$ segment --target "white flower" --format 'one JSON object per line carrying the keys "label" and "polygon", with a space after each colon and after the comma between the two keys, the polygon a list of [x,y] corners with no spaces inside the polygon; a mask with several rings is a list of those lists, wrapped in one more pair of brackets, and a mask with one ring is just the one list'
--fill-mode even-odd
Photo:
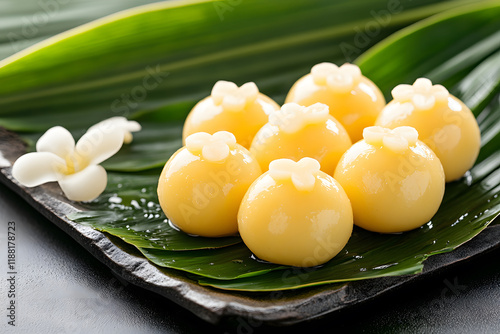
{"label": "white flower", "polygon": [[278,126],[280,130],[286,133],[294,133],[300,130],[310,124],[316,124],[327,121],[329,114],[329,109],[327,105],[320,103],[316,103],[308,107],[302,106],[293,102],[284,104],[281,109],[273,112],[269,115],[269,123],[273,125]]}
{"label": "white flower", "polygon": [[3,156],[2,152],[0,152],[0,168],[10,167],[11,165],[9,161]]}
{"label": "white flower", "polygon": [[333,63],[323,62],[312,67],[311,74],[315,83],[322,86],[326,85],[328,87],[333,91],[337,93],[349,93],[352,89],[359,81],[362,76],[361,71],[357,65],[346,63],[339,67]]}
{"label": "white flower", "polygon": [[36,152],[28,153],[17,159],[12,168],[12,175],[18,182],[27,187],[34,187],[44,183],[57,181],[68,199],[76,201],[90,201],[99,196],[104,190],[107,184],[107,175],[105,169],[99,164],[113,155],[121,148],[127,133],[127,129],[122,121],[117,122],[106,120],[90,128],[80,139],[76,144],[70,132],[63,127],[57,126],[50,129],[39,139],[36,145]]}
{"label": "white flower", "polygon": [[447,101],[449,94],[448,90],[443,85],[432,85],[431,80],[424,78],[420,78],[415,81],[413,85],[401,84],[395,87],[391,92],[394,99],[399,102],[411,102],[417,109],[426,110],[433,108],[437,101]]}
{"label": "white flower", "polygon": [[418,139],[418,133],[415,128],[408,126],[404,126],[398,127],[392,130],[378,126],[372,126],[364,129],[363,136],[366,143],[373,145],[381,145],[396,153],[401,153],[408,149],[411,146],[415,145]]}
{"label": "white flower", "polygon": [[315,176],[320,170],[320,163],[312,158],[306,157],[296,162],[290,159],[278,159],[271,162],[269,166],[269,175],[276,181],[290,179],[297,190],[302,191],[309,191],[313,190],[315,183]]}
{"label": "white flower", "polygon": [[141,126],[138,122],[134,121],[129,121],[124,117],[120,116],[116,116],[105,120],[98,123],[89,128],[88,131],[100,128],[103,132],[110,127],[115,127],[121,129],[124,133],[124,143],[127,144],[131,143],[132,139],[133,139],[132,132],[136,132],[141,130]]}
{"label": "white flower", "polygon": [[254,101],[258,96],[259,90],[255,83],[251,82],[246,83],[239,87],[234,83],[220,80],[214,85],[211,93],[211,97],[215,105],[222,106],[225,110],[235,112],[243,110],[246,105]]}
{"label": "white flower", "polygon": [[236,138],[232,133],[225,131],[220,131],[211,135],[205,132],[194,133],[186,138],[186,147],[192,154],[200,154],[205,160],[213,162],[220,162],[224,160],[229,156],[230,150],[234,148],[236,144]]}

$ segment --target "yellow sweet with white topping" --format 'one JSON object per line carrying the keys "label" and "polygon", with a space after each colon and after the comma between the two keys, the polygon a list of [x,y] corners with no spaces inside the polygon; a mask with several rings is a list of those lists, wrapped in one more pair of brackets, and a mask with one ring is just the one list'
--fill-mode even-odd
{"label": "yellow sweet with white topping", "polygon": [[385,233],[396,233],[414,229],[428,222],[438,210],[444,194],[445,184],[445,178],[443,168],[436,154],[426,145],[418,139],[418,133],[414,128],[405,126],[396,128],[392,130],[385,128],[375,126],[364,129],[364,139],[355,144],[343,155],[335,172],[334,177],[343,187],[351,202],[354,215],[354,224],[371,231]]}
{"label": "yellow sweet with white topping", "polygon": [[335,64],[324,62],[313,66],[310,73],[302,77],[293,85],[286,98],[286,103],[293,102],[307,106],[318,102],[323,103],[329,106],[330,114],[338,120],[345,128],[349,134],[353,143],[361,139],[363,129],[368,126],[374,125],[377,116],[385,105],[385,99],[379,88],[370,80],[362,75],[361,71],[358,66],[347,63],[339,67]]}
{"label": "yellow sweet with white topping", "polygon": [[217,237],[237,234],[237,212],[243,196],[252,183],[262,173],[259,165],[246,149],[237,143],[234,135],[224,130],[211,135],[203,132],[194,134],[186,138],[186,146],[178,150],[166,163],[159,179],[158,188],[158,195],[161,207],[172,223],[186,233],[196,235],[208,237]]}
{"label": "yellow sweet with white topping", "polygon": [[271,161],[281,158],[288,158],[296,161],[304,157],[311,157],[319,161],[321,165],[321,170],[332,175],[341,156],[352,144],[349,135],[342,125],[333,117],[329,113],[328,106],[318,103],[306,107],[293,103],[284,104],[281,109],[269,115],[269,122],[261,128],[255,137],[249,151],[255,156],[263,171],[267,170]]}
{"label": "yellow sweet with white topping", "polygon": [[476,119],[468,107],[461,101],[450,94],[446,88],[441,85],[433,85],[429,79],[419,77],[413,85],[398,85],[392,91],[393,100],[385,107],[377,118],[376,125],[391,128],[402,126],[411,126],[417,129],[420,139],[428,145],[438,156],[443,166],[447,182],[459,179],[472,167],[478,156],[480,148],[480,132]]}
{"label": "yellow sweet with white topping", "polygon": [[279,109],[279,105],[270,98],[259,92],[258,88],[255,83],[251,82],[246,83],[239,87],[232,82],[224,81],[218,81],[213,87],[211,95],[198,102],[193,108],[186,119],[183,130],[183,142],[190,135],[197,132],[202,132],[213,133],[219,131],[227,131],[234,134],[238,143],[247,148],[248,148],[256,132],[267,122],[268,116],[272,111]]}
{"label": "yellow sweet with white topping", "polygon": [[322,264],[330,260],[342,250],[351,236],[353,225],[352,211],[349,200],[341,186],[330,176],[320,170],[320,164],[314,159],[306,157],[297,162],[287,159],[279,159],[270,163],[269,170],[256,180],[251,186],[242,201],[238,215],[238,225],[240,234],[247,247],[260,259],[279,264],[301,267],[309,267]]}

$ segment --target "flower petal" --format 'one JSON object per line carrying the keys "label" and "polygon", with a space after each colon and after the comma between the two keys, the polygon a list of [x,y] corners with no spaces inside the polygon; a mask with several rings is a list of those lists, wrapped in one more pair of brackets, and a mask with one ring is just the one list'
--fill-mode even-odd
{"label": "flower petal", "polygon": [[338,66],[332,63],[325,62],[314,65],[311,70],[311,74],[313,78],[313,81],[318,85],[326,85],[327,77],[337,72],[338,68]]}
{"label": "flower petal", "polygon": [[127,122],[126,129],[131,132],[136,132],[141,130],[142,128],[142,126],[137,121],[129,120]]}
{"label": "flower petal", "polygon": [[236,138],[231,132],[225,131],[218,131],[212,135],[212,140],[218,141],[222,141],[228,145],[229,147],[230,148],[234,148],[237,142],[236,143]]}
{"label": "flower petal", "polygon": [[316,159],[308,157],[304,157],[297,162],[297,166],[298,166],[300,170],[304,171],[311,174],[320,171],[320,164]]}
{"label": "flower petal", "polygon": [[186,148],[192,153],[197,153],[202,151],[204,145],[210,141],[212,136],[208,133],[204,132],[198,132],[190,135],[186,138],[185,143]]}
{"label": "flower petal", "polygon": [[292,173],[291,178],[292,182],[297,190],[302,191],[309,191],[313,190],[315,183],[315,176],[308,171],[298,171]]}
{"label": "flower petal", "polygon": [[417,78],[413,85],[417,93],[426,93],[430,91],[432,87],[432,82],[430,79],[426,78]]}
{"label": "flower petal", "polygon": [[415,145],[418,139],[418,132],[415,128],[408,126],[401,126],[392,130],[392,133],[398,136],[404,137],[404,138],[408,141],[409,145]]}
{"label": "flower petal", "polygon": [[421,110],[428,110],[434,107],[436,101],[434,96],[432,95],[426,95],[416,94],[412,97],[412,101],[415,107]]}
{"label": "flower petal", "polygon": [[315,103],[306,108],[302,110],[305,114],[306,118],[309,123],[314,124],[322,122],[327,120],[329,115],[329,107],[325,104],[319,103]]}
{"label": "flower petal", "polygon": [[432,92],[437,101],[445,101],[447,100],[449,96],[449,92],[444,86],[440,85],[434,85],[432,88]]}
{"label": "flower petal", "polygon": [[354,83],[354,79],[352,76],[343,74],[339,70],[335,75],[331,75],[327,77],[327,83],[328,87],[336,93],[343,94],[348,93],[352,90]]}
{"label": "flower petal", "polygon": [[229,81],[219,80],[214,85],[211,92],[211,96],[213,100],[216,105],[220,105],[223,101],[224,97],[230,94],[234,94],[238,91],[238,86],[234,83]]}
{"label": "flower petal", "polygon": [[339,69],[339,71],[343,74],[351,77],[354,82],[356,82],[361,78],[362,74],[360,68],[356,65],[348,63],[344,63]]}
{"label": "flower petal", "polygon": [[204,159],[213,162],[218,162],[222,161],[228,157],[230,153],[230,148],[226,143],[221,140],[216,140],[209,143],[203,146],[202,153]]}
{"label": "flower petal", "polygon": [[379,145],[381,144],[384,137],[388,132],[387,129],[379,126],[369,126],[371,127],[366,127],[363,131],[363,138],[368,144],[375,145]]}
{"label": "flower petal", "polygon": [[285,179],[290,178],[295,165],[294,161],[290,159],[283,158],[281,159],[277,159],[270,162],[269,167],[269,173],[272,178],[277,181],[277,180],[281,180]]}
{"label": "flower petal", "polygon": [[96,198],[105,190],[107,183],[107,175],[105,169],[99,165],[92,165],[79,172],[66,176],[59,181],[59,184],[62,190],[68,199],[75,201],[90,201]]}
{"label": "flower petal", "polygon": [[393,133],[389,133],[391,134],[386,134],[383,138],[383,143],[385,147],[396,153],[401,153],[408,149],[409,143],[407,139],[405,137],[397,135]]}
{"label": "flower petal", "polygon": [[77,143],[75,151],[76,155],[86,161],[88,165],[96,165],[107,159],[119,151],[124,141],[124,131],[118,127],[112,125],[109,127],[100,127],[91,129],[84,134]]}
{"label": "flower petal", "polygon": [[29,153],[22,156],[16,160],[12,168],[12,175],[18,182],[27,187],[33,187],[48,182],[58,181],[62,176],[62,172],[65,167],[65,161],[54,153],[48,152],[32,152],[34,153]]}
{"label": "flower petal", "polygon": [[393,89],[391,93],[394,99],[403,101],[404,100],[410,100],[411,98],[414,94],[414,90],[413,86],[406,84],[400,84],[393,88]]}
{"label": "flower petal", "polygon": [[74,151],[75,146],[75,142],[73,137],[70,132],[66,129],[60,126],[55,126],[46,131],[39,139],[36,144],[36,150],[39,152],[50,152],[62,158],[63,158],[70,154]]}
{"label": "flower petal", "polygon": [[239,93],[244,97],[247,103],[248,103],[255,100],[258,96],[259,92],[257,85],[253,82],[249,82],[244,84],[239,88]]}
{"label": "flower petal", "polygon": [[291,102],[293,103],[287,103],[282,106],[281,109],[273,112],[269,115],[269,123],[270,123],[279,127],[281,131],[288,133],[293,133],[299,131],[304,125],[303,119],[305,107],[298,104]]}
{"label": "flower petal", "polygon": [[0,152],[0,168],[12,167],[10,166],[12,166],[9,160],[4,157],[1,151]]}
{"label": "flower petal", "polygon": [[246,98],[235,95],[227,95],[223,98],[222,105],[224,109],[225,110],[231,112],[238,112],[244,109],[244,108],[246,104]]}
{"label": "flower petal", "polygon": [[133,138],[131,132],[136,132],[142,129],[141,125],[135,121],[130,121],[126,118],[122,116],[115,116],[102,121],[96,124],[89,128],[87,132],[93,130],[100,129],[103,131],[108,131],[112,127],[116,127],[124,131],[124,143],[130,143]]}

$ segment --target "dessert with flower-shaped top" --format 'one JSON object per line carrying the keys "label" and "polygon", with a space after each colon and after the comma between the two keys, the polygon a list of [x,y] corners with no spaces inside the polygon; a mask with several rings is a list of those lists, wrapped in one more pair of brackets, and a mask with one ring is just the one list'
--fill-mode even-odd
{"label": "dessert with flower-shaped top", "polygon": [[433,85],[429,79],[419,78],[411,85],[404,84],[396,86],[392,91],[393,100],[387,104],[377,118],[376,125],[391,128],[402,126],[411,126],[417,129],[420,139],[428,145],[438,156],[443,166],[447,182],[459,179],[472,167],[476,160],[480,149],[480,131],[476,120],[470,109],[461,101],[450,94],[446,88],[441,85]]}
{"label": "dessert with flower-shaped top", "polygon": [[242,198],[251,184],[262,173],[259,165],[246,149],[237,143],[234,135],[226,131],[220,131],[212,135],[203,132],[192,134],[186,138],[186,146],[175,152],[165,165],[158,182],[158,195],[161,207],[172,223],[186,233],[206,237],[217,237],[237,234],[237,213]]}
{"label": "dessert with flower-shaped top", "polygon": [[371,231],[385,233],[396,233],[414,229],[428,222],[438,210],[444,194],[445,184],[445,178],[443,168],[436,154],[426,145],[422,141],[418,140],[419,134],[414,128],[406,126],[396,128],[392,130],[376,126],[365,128],[363,133],[364,139],[354,144],[342,157],[333,176],[342,186],[351,201],[354,215],[354,224]]}
{"label": "dessert with flower-shaped top", "polygon": [[324,62],[313,66],[310,73],[302,77],[293,85],[286,98],[286,103],[291,102],[295,102],[301,105],[310,105],[318,102],[323,103],[329,106],[330,114],[336,118],[345,128],[349,134],[354,143],[362,138],[362,132],[365,127],[373,125],[379,113],[385,105],[385,99],[379,88],[370,80],[362,75],[361,71],[358,66],[347,63],[339,67],[335,64]]}
{"label": "dessert with flower-shaped top", "polygon": [[346,193],[334,178],[320,170],[320,163],[314,159],[306,157],[297,162],[289,159],[279,159],[271,162],[269,169],[251,185],[241,203],[238,215],[238,224],[240,235],[247,246],[259,259],[279,264],[301,267],[317,266],[330,260],[341,251],[351,236],[353,225],[352,209]]}
{"label": "dessert with flower-shaped top", "polygon": [[254,138],[250,150],[260,164],[263,171],[267,170],[270,162],[276,159],[283,158],[298,160],[304,157],[311,157],[319,161],[321,165],[321,170],[332,175],[341,156],[352,144],[349,135],[342,125],[333,117],[329,114],[328,105],[317,103],[307,107],[292,103],[287,103],[279,110],[269,115],[269,122],[261,128]]}
{"label": "dessert with flower-shaped top", "polygon": [[49,182],[58,182],[64,194],[68,199],[76,201],[91,201],[100,195],[104,190],[107,184],[107,174],[104,168],[99,164],[119,151],[124,142],[130,142],[132,138],[131,132],[139,131],[142,127],[136,122],[127,120],[123,117],[116,117],[98,123],[90,128],[79,140],[76,144],[72,134],[66,129],[60,126],[53,127],[46,131],[36,143],[36,152],[27,153],[15,161],[12,171],[13,177],[24,186],[33,187]]}
{"label": "dessert with flower-shaped top", "polygon": [[246,83],[239,87],[234,83],[226,81],[218,81],[213,87],[211,95],[203,99],[195,105],[189,114],[185,122],[183,130],[183,136],[184,144],[186,138],[193,133],[202,132],[213,133],[219,131],[227,131],[234,134],[238,143],[248,149],[256,132],[267,122],[268,116],[272,111],[279,109],[279,105],[270,98],[259,92],[258,88],[255,83],[251,82]]}

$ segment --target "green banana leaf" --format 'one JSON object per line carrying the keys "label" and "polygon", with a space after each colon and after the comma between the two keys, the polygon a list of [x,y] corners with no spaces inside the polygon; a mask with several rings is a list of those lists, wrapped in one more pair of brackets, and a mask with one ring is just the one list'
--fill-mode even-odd
{"label": "green banana leaf", "polygon": [[0,59],[5,58],[53,35],[62,32],[106,15],[135,6],[147,4],[159,0],[109,0],[105,1],[95,0],[76,1],[60,0],[5,0],[0,3],[0,20],[2,23],[0,26]]}
{"label": "green banana leaf", "polygon": [[264,274],[270,271],[285,268],[274,264],[256,261],[249,249],[242,244],[239,244],[234,246],[207,251],[179,252],[170,252],[162,250],[143,248],[138,249],[151,261],[160,266],[181,270],[189,273],[220,280],[231,280],[239,278],[250,277]]}
{"label": "green banana leaf", "polygon": [[[214,240],[191,237],[173,229],[159,209],[155,187],[160,167],[180,144],[180,131],[183,118],[195,102],[206,95],[216,80],[255,81],[263,92],[281,102],[292,83],[319,61],[342,62],[405,25],[430,15],[471,1],[455,1],[435,4],[431,1],[401,2],[405,10],[393,15],[377,36],[361,47],[355,42],[360,30],[376,19],[369,13],[387,10],[387,1],[298,1],[276,2],[246,0],[222,14],[220,5],[230,2],[176,2],[156,4],[113,16],[66,33],[0,62],[0,125],[21,132],[33,141],[49,126],[62,125],[69,127],[77,135],[92,123],[117,114],[113,106],[122,107],[119,113],[139,120],[144,130],[106,166],[122,173],[110,173],[110,183],[104,195],[71,218],[117,236],[134,245],[156,265],[182,270],[202,284],[224,289],[255,291],[291,289],[313,285],[419,272],[425,259],[432,255],[452,250],[481,232],[500,213],[500,146],[499,60],[498,40],[500,1],[482,1],[475,5],[448,11],[402,30],[380,43],[357,60],[364,73],[381,87],[387,98],[394,85],[413,82],[417,77],[426,76],[445,85],[474,110],[482,131],[482,149],[477,164],[464,179],[447,185],[443,204],[434,218],[421,228],[399,235],[381,235],[356,228],[348,244],[338,256],[323,266],[314,268],[296,268],[280,266],[256,260],[238,237]],[[158,86],[146,92],[147,96],[124,105],[124,96],[141,89],[144,78],[158,78]]]}
{"label": "green banana leaf", "polygon": [[114,235],[129,243],[141,248],[150,248],[162,250],[179,251],[216,248],[233,245],[243,241],[237,236],[232,237],[216,238],[197,237],[188,235],[171,226],[165,216],[158,202],[156,190],[160,170],[152,170],[149,175],[124,174],[110,173],[106,192],[91,204],[82,206],[87,206],[87,210],[75,213],[67,217],[77,222]]}

